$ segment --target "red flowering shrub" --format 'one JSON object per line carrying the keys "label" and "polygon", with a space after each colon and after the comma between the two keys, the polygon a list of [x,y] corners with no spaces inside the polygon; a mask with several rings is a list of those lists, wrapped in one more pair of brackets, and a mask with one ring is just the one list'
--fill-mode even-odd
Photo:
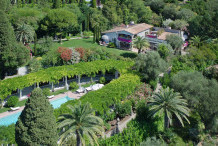
{"label": "red flowering shrub", "polygon": [[84,48],[80,47],[81,48],[75,48],[76,51],[80,53],[80,57],[82,60],[86,60],[86,55],[85,57],[86,53],[86,50]]}
{"label": "red flowering shrub", "polygon": [[68,48],[64,47],[60,47],[59,46],[58,51],[61,55],[60,55],[62,59],[66,62],[69,62],[67,61],[71,60],[72,54],[72,50]]}
{"label": "red flowering shrub", "polygon": [[70,48],[62,47],[58,47],[58,51],[60,54]]}

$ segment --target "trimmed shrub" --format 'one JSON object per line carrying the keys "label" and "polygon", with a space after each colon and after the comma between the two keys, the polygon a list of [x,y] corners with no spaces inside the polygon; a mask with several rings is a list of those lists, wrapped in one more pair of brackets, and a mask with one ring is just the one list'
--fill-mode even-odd
{"label": "trimmed shrub", "polygon": [[100,82],[101,84],[105,84],[106,81],[105,77],[100,77],[99,83]]}
{"label": "trimmed shrub", "polygon": [[16,105],[19,100],[20,99],[16,96],[11,96],[7,101],[7,106],[10,107],[14,107]]}
{"label": "trimmed shrub", "polygon": [[116,48],[116,47],[115,43],[110,42],[108,45],[109,48]]}
{"label": "trimmed shrub", "polygon": [[169,87],[170,83],[170,75],[166,74],[164,74],[164,75],[161,79],[160,77],[160,81],[164,89],[168,87]]}
{"label": "trimmed shrub", "polygon": [[70,88],[73,89],[73,90],[78,88],[79,87],[77,83],[78,82],[73,81],[75,82],[71,82],[70,84]]}
{"label": "trimmed shrub", "polygon": [[96,113],[102,115],[111,108],[108,107],[114,105],[117,101],[121,101],[121,99],[123,99],[127,98],[127,96],[133,93],[137,85],[138,86],[140,83],[140,78],[138,75],[132,74],[125,74],[123,75],[117,79],[112,81],[103,87],[103,88],[96,91],[89,92],[83,96],[78,100],[73,100],[69,101],[61,106],[59,109],[55,110],[55,116],[57,117],[61,114],[70,112],[67,107],[67,105],[73,105],[79,102],[80,101],[83,103],[87,103],[87,102],[91,103],[92,107],[98,112]]}
{"label": "trimmed shrub", "polygon": [[155,90],[157,86],[157,80],[151,80],[149,83],[152,89]]}
{"label": "trimmed shrub", "polygon": [[51,94],[50,89],[48,88],[44,88],[43,90],[43,94],[46,96],[50,96]]}
{"label": "trimmed shrub", "polygon": [[118,113],[118,116],[121,118],[123,118],[127,115],[131,114],[131,102],[126,102],[122,104],[116,104],[115,108],[116,106],[116,111],[115,109],[116,113]]}
{"label": "trimmed shrub", "polygon": [[111,121],[115,119],[116,117],[116,113],[114,112],[107,111],[102,117],[103,120],[104,118],[104,121]]}
{"label": "trimmed shrub", "polygon": [[15,125],[13,124],[12,124],[8,126],[0,126],[0,141],[1,145],[4,145],[2,146],[7,145],[16,144],[15,139],[15,131],[14,133],[15,129]]}

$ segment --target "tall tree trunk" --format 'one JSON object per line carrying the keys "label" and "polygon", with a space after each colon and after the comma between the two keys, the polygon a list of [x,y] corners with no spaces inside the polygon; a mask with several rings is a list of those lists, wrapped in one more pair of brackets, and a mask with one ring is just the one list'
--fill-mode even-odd
{"label": "tall tree trunk", "polygon": [[138,49],[138,54],[140,54],[141,53],[141,49]]}
{"label": "tall tree trunk", "polygon": [[96,26],[94,26],[94,30],[93,43],[97,42],[96,41]]}
{"label": "tall tree trunk", "polygon": [[77,146],[82,146],[80,137],[78,131],[76,131],[76,134]]}
{"label": "tall tree trunk", "polygon": [[37,39],[37,34],[35,32],[34,37],[34,55],[35,57],[37,53],[37,49],[36,51],[37,47],[36,49]]}
{"label": "tall tree trunk", "polygon": [[81,88],[80,77],[80,75],[78,75],[78,82],[79,88]]}
{"label": "tall tree trunk", "polygon": [[67,76],[65,76],[65,87],[68,91],[69,89],[69,87],[67,81]]}
{"label": "tall tree trunk", "polygon": [[22,89],[19,89],[19,98],[23,97],[22,96]]}
{"label": "tall tree trunk", "polygon": [[165,130],[169,128],[169,120],[167,116],[167,113],[165,111],[164,118],[164,128]]}
{"label": "tall tree trunk", "polygon": [[53,93],[54,91],[54,82],[52,82],[51,89]]}
{"label": "tall tree trunk", "polygon": [[60,44],[62,44],[62,34],[61,32],[60,39]]}

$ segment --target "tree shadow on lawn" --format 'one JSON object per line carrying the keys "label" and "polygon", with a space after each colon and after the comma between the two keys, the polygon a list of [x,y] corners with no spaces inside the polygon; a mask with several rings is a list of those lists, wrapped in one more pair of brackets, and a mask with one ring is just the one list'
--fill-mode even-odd
{"label": "tree shadow on lawn", "polygon": [[137,57],[139,55],[133,52],[124,52],[126,53],[122,53],[121,56],[123,56],[125,58],[132,58],[133,59]]}

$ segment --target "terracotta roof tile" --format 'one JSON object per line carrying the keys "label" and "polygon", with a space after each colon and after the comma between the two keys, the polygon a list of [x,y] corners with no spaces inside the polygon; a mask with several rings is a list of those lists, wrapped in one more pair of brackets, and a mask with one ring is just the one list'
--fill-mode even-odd
{"label": "terracotta roof tile", "polygon": [[169,35],[174,34],[170,32],[163,32],[160,36],[156,37],[161,40],[166,40],[166,36]]}
{"label": "terracotta roof tile", "polygon": [[115,27],[112,29],[101,33],[108,33],[113,32],[126,31],[132,34],[137,34],[145,30],[152,28],[154,26],[144,23],[139,24],[131,25],[127,27],[126,26],[124,27]]}

